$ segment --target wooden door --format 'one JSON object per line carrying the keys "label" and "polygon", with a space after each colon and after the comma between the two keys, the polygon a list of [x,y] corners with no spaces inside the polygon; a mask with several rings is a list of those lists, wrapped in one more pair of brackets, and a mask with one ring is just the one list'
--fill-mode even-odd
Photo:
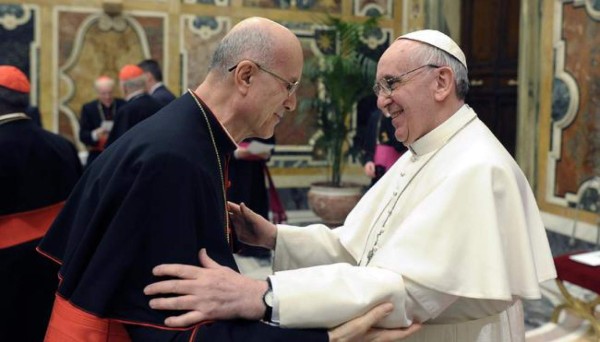
{"label": "wooden door", "polygon": [[515,155],[517,111],[517,78],[519,35],[520,0],[463,0],[461,11],[461,47],[466,54],[469,71],[470,89],[466,100],[469,105],[474,108],[480,118],[492,131],[511,154]]}

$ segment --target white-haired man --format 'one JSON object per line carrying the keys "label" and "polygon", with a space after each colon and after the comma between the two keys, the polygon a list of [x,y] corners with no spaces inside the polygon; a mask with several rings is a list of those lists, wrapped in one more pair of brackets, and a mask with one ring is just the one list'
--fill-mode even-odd
{"label": "white-haired man", "polygon": [[85,144],[88,150],[88,155],[86,165],[90,165],[104,149],[115,116],[118,109],[122,107],[125,103],[124,99],[114,97],[114,91],[115,81],[109,77],[104,75],[97,78],[94,82],[94,86],[97,96],[95,100],[86,103],[81,107],[79,125],[80,125],[79,136],[80,141]]}

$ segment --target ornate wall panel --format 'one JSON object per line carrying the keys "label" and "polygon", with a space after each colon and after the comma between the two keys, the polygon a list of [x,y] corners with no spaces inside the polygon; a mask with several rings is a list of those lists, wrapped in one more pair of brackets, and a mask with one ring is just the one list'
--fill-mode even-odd
{"label": "ornate wall panel", "polygon": [[78,117],[81,106],[86,102],[94,99],[93,81],[100,75],[106,75],[116,78],[119,70],[124,64],[135,64],[146,58],[155,58],[162,64],[165,58],[165,20],[164,15],[138,12],[111,17],[98,10],[68,7],[57,7],[55,13],[56,33],[57,41],[55,47],[57,51],[56,61],[58,73],[57,78],[58,114],[55,119],[60,133],[78,143]]}
{"label": "ornate wall panel", "polygon": [[393,6],[394,2],[391,0],[353,0],[353,15],[358,16],[368,16],[381,15],[390,18],[393,14]]}
{"label": "ornate wall panel", "polygon": [[[411,20],[411,26],[424,17],[423,0],[149,0],[106,1],[102,0],[81,1],[77,0],[28,0],[32,5],[17,4],[15,0],[0,0],[0,48],[7,53],[0,55],[8,63],[22,66],[34,82],[33,103],[40,103],[44,126],[69,138],[83,151],[78,139],[78,116],[82,104],[94,98],[93,80],[103,73],[115,78],[122,65],[151,57],[158,60],[162,66],[165,83],[176,93],[195,87],[204,79],[210,58],[218,42],[235,23],[250,16],[264,16],[288,26],[300,39],[307,59],[315,55],[334,52],[335,45],[325,28],[317,24],[324,13],[337,15],[347,20],[368,16],[382,15],[381,25],[383,29],[364,38],[364,48],[378,56],[391,40],[407,27],[406,20]],[[315,115],[300,116],[294,111],[283,119],[276,132],[277,146],[276,155],[272,160],[275,177],[309,174],[310,178],[293,176],[282,186],[294,186],[295,182],[309,183],[313,175],[320,177],[325,173],[322,162],[313,158],[311,145],[318,133],[315,127]],[[298,91],[299,98],[319,95],[316,86],[304,81]],[[346,171],[364,178],[359,164],[354,162]],[[364,123],[359,112],[354,122],[359,126]],[[410,8],[410,17],[404,12]]]}
{"label": "ornate wall panel", "polygon": [[273,8],[293,10],[307,11],[324,12],[332,14],[341,14],[341,0],[243,0],[243,5],[247,7]]}
{"label": "ornate wall panel", "polygon": [[194,89],[200,84],[207,74],[211,57],[218,43],[229,30],[232,26],[231,18],[227,17],[217,17],[201,16],[183,15],[181,18],[181,61],[182,69],[181,88],[184,90],[189,88]]}
{"label": "ornate wall panel", "polygon": [[203,4],[207,5],[224,6],[229,6],[230,2],[229,0],[181,0],[184,2],[182,3],[191,4]]}
{"label": "ornate wall panel", "polygon": [[40,38],[39,7],[34,5],[6,4],[0,4],[0,64],[7,64],[16,66],[26,74],[30,80],[32,87],[30,97],[30,101],[32,105],[38,105],[39,80],[39,42]]}
{"label": "ornate wall panel", "polygon": [[593,177],[600,175],[600,1],[567,1],[555,0],[554,5],[554,27],[553,31],[554,73],[552,84],[552,111],[540,114],[551,116],[547,119],[549,136],[546,156],[545,200],[550,204],[565,208],[573,207]]}

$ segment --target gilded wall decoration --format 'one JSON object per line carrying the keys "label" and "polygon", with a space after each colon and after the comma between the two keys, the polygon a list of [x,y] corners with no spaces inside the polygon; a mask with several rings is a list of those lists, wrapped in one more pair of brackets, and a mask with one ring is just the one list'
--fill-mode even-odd
{"label": "gilded wall decoration", "polygon": [[[165,53],[164,15],[141,14],[137,13],[134,15],[126,13],[119,16],[111,17],[99,11],[91,11],[62,8],[57,11],[57,30],[58,42],[56,46],[58,50],[58,112],[57,123],[59,132],[80,144],[77,138],[79,128],[78,121],[80,108],[85,103],[94,99],[96,95],[93,88],[93,82],[99,75],[107,75],[116,79],[119,69],[126,64],[135,64],[146,58],[155,58],[163,65]],[[117,89],[116,96],[122,96]]]}
{"label": "gilded wall decoration", "polygon": [[340,0],[243,0],[243,6],[250,7],[271,8],[291,10],[295,10],[337,14],[341,13],[342,1]]}
{"label": "gilded wall decoration", "polygon": [[231,18],[226,17],[198,16],[184,15],[181,18],[181,64],[182,68],[181,73],[181,90],[194,89],[203,81],[207,74],[211,57],[219,42],[232,26]]}
{"label": "gilded wall decoration", "polygon": [[181,0],[184,2],[182,3],[191,4],[202,4],[206,5],[225,6],[229,6],[230,2],[230,0]]}
{"label": "gilded wall decoration", "polygon": [[375,16],[377,15],[389,18],[393,15],[393,0],[353,0],[353,14],[356,16]]}
{"label": "gilded wall decoration", "polygon": [[600,176],[600,1],[561,1],[557,0],[555,4],[554,41],[554,76],[552,93],[551,134],[547,161],[546,200],[550,203],[565,207],[574,207],[576,203],[595,176]]}
{"label": "gilded wall decoration", "polygon": [[0,64],[16,66],[26,74],[30,80],[32,86],[30,96],[30,103],[33,105],[38,105],[38,101],[39,85],[38,81],[39,73],[39,66],[38,62],[39,56],[40,33],[39,16],[39,7],[32,5],[8,4],[0,4],[0,52]]}

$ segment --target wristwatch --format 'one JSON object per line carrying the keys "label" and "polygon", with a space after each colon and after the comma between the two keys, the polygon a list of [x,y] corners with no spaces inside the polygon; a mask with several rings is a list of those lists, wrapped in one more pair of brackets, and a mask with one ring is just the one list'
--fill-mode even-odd
{"label": "wristwatch", "polygon": [[270,279],[271,278],[267,278],[268,289],[267,290],[263,295],[262,299],[264,304],[266,308],[263,318],[264,321],[271,322],[272,317],[273,303],[274,299],[273,296],[272,285]]}

